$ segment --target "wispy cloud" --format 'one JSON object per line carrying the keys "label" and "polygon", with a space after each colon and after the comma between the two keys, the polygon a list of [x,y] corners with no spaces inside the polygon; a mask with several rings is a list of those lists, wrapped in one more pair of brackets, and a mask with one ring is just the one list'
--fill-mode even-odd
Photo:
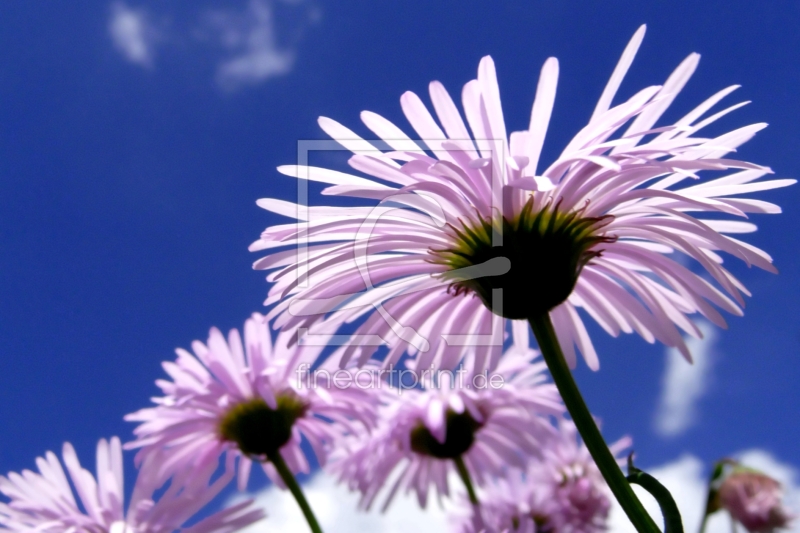
{"label": "wispy cloud", "polygon": [[277,40],[272,5],[265,0],[251,0],[244,11],[226,10],[216,10],[206,13],[204,18],[209,28],[216,32],[219,44],[226,52],[227,57],[217,66],[216,80],[220,87],[226,90],[233,90],[245,86],[257,84],[270,78],[289,72],[294,62],[295,53],[292,49],[279,47]]}
{"label": "wispy cloud", "polygon": [[[404,494],[398,494],[387,512],[382,514],[378,511],[362,512],[357,510],[358,496],[341,485],[336,484],[334,478],[320,471],[302,487],[325,533],[350,533],[356,531],[366,531],[378,533],[439,533],[449,530],[446,512],[434,502],[430,502],[426,510],[420,509],[415,497]],[[296,503],[288,491],[280,490],[273,486],[260,492],[255,496],[259,505],[264,509],[268,515],[266,519],[243,530],[243,533],[259,533],[265,530],[272,531],[304,531],[308,528]],[[244,498],[237,497],[236,502]]]}
{"label": "wispy cloud", "polygon": [[306,29],[320,21],[320,8],[311,0],[250,0],[227,3],[225,7],[213,8],[198,8],[181,17],[165,11],[165,4],[154,3],[145,7],[133,7],[121,0],[114,0],[110,7],[108,30],[114,46],[127,61],[146,68],[155,67],[157,49],[169,48],[172,56],[196,54],[209,58],[213,65],[215,82],[219,88],[228,92],[258,84],[291,71],[294,65],[298,46]]}
{"label": "wispy cloud", "polygon": [[108,29],[114,45],[121,54],[130,62],[145,67],[152,67],[154,58],[154,50],[155,44],[158,39],[158,32],[150,20],[148,13],[143,9],[134,9],[121,2],[114,2],[111,6],[111,15],[109,20]]}
{"label": "wispy cloud", "polygon": [[694,364],[689,364],[676,349],[666,349],[666,367],[662,382],[662,392],[654,421],[655,431],[664,436],[676,436],[683,433],[693,425],[697,418],[697,403],[706,391],[715,357],[714,349],[718,334],[710,323],[703,321],[699,325],[704,337],[700,339],[691,338],[686,340],[688,347],[693,356]]}
{"label": "wispy cloud", "polygon": [[[698,530],[705,504],[708,473],[699,459],[691,455],[685,455],[677,460],[659,467],[648,469],[648,472],[658,479],[670,490],[681,512],[685,531],[693,532]],[[785,505],[795,512],[800,511],[800,486],[798,482],[797,470],[791,465],[780,462],[764,450],[755,449],[739,453],[735,455],[743,464],[757,469],[780,481],[785,491]],[[617,533],[634,533],[635,529],[616,503],[611,512],[608,530]],[[730,518],[722,511],[711,516],[706,529],[706,533],[730,533]],[[645,507],[657,523],[661,524],[661,516],[656,502],[650,495],[635,485],[634,490],[640,497]],[[800,520],[795,520],[787,533],[800,533]]]}

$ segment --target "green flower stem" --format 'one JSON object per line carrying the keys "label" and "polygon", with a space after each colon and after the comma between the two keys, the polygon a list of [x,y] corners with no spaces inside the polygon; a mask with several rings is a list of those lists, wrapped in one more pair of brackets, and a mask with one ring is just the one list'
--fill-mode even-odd
{"label": "green flower stem", "polygon": [[635,467],[633,463],[633,451],[628,458],[628,474],[627,479],[630,483],[639,485],[649,492],[658,502],[664,519],[665,527],[665,533],[684,533],[681,515],[677,506],[669,490],[660,483],[657,479]]}
{"label": "green flower stem", "polygon": [[454,459],[459,476],[466,487],[470,501],[475,507],[480,505],[473,487],[470,476],[462,457],[460,456]]}
{"label": "green flower stem", "polygon": [[720,509],[718,498],[718,482],[725,472],[727,466],[737,466],[737,462],[728,458],[723,458],[715,463],[708,481],[708,489],[704,514],[699,529],[699,533],[705,533],[705,531],[709,516]]}
{"label": "green flower stem", "polygon": [[639,533],[660,533],[659,529],[638,499],[605,442],[594,420],[583,399],[564,358],[548,313],[529,318],[529,322],[536,337],[546,363],[563,400],[586,446],[615,497]]}
{"label": "green flower stem", "polygon": [[317,521],[298,483],[279,452],[268,455],[269,462],[272,462],[280,476],[296,500],[302,511],[304,516],[310,527],[312,533],[322,533],[322,530]]}
{"label": "green flower stem", "polygon": [[705,533],[707,523],[709,516],[709,514],[704,514],[704,515],[701,522],[699,530],[699,533]]}
{"label": "green flower stem", "polygon": [[459,456],[454,459],[459,476],[463,482],[467,490],[468,496],[473,508],[476,517],[479,523],[479,527],[483,527],[483,521],[478,498],[477,497],[467,468],[463,460],[462,456]]}

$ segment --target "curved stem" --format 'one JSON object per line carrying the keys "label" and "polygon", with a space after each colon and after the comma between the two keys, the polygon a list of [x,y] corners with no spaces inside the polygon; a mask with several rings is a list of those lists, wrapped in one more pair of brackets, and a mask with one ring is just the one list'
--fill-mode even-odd
{"label": "curved stem", "polygon": [[294,476],[286,464],[279,451],[268,455],[269,462],[272,462],[280,476],[296,500],[302,511],[304,516],[310,527],[312,533],[322,533],[322,530],[317,521],[301,489]]}
{"label": "curved stem", "polygon": [[484,526],[480,505],[478,500],[468,471],[462,457],[459,456],[454,459],[459,476],[463,482],[467,490],[468,496],[473,508],[477,523],[478,528],[482,529]]}
{"label": "curved stem", "polygon": [[649,474],[640,470],[633,465],[633,451],[628,458],[628,474],[627,479],[630,483],[639,485],[649,492],[657,501],[661,509],[664,520],[665,528],[665,533],[684,533],[681,515],[674,499],[668,489],[664,486],[655,478]]}
{"label": "curved stem", "polygon": [[635,494],[625,476],[607,446],[594,420],[583,399],[564,358],[548,313],[529,318],[529,322],[537,339],[542,354],[562,398],[586,446],[615,497],[639,533],[660,533],[660,531]]}

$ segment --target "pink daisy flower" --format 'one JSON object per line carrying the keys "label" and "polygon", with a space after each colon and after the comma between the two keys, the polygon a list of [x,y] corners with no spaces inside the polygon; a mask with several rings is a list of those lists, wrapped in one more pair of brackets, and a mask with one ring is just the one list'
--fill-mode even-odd
{"label": "pink daisy flower", "polygon": [[[588,450],[578,439],[576,428],[572,422],[561,420],[558,437],[548,441],[540,456],[532,459],[523,470],[517,470],[489,485],[481,500],[482,517],[472,516],[462,527],[463,533],[478,533],[483,527],[481,520],[489,530],[519,533],[531,531],[554,533],[600,533],[606,529],[606,522],[611,506],[611,493]],[[612,454],[617,455],[630,445],[629,438],[624,438],[611,445]]]}
{"label": "pink daisy flower", "polygon": [[206,345],[196,340],[192,345],[194,355],[182,349],[177,349],[177,360],[162,365],[172,379],[156,381],[164,396],[152,399],[156,405],[126,416],[127,420],[141,423],[134,431],[136,440],[125,447],[140,450],[136,457],[139,462],[154,454],[163,455],[160,465],[164,475],[199,465],[216,464],[223,455],[238,457],[238,483],[240,490],[245,489],[253,461],[259,461],[269,478],[280,486],[284,485],[272,462],[267,461],[269,454],[279,453],[293,474],[310,472],[310,465],[300,445],[304,439],[309,444],[319,462],[324,464],[334,440],[363,425],[370,426],[374,421],[374,406],[366,400],[366,392],[356,387],[333,387],[323,378],[315,379],[316,387],[309,387],[309,367],[317,357],[319,350],[300,347],[289,349],[285,346],[286,336],[279,336],[274,345],[263,316],[255,313],[244,325],[244,344],[238,330],[232,329],[226,340],[218,329],[212,328]]}
{"label": "pink daisy flower", "polygon": [[[252,500],[246,501],[212,515],[189,527],[183,527],[186,522],[218,494],[232,479],[234,472],[231,464],[221,477],[210,483],[216,465],[203,467],[193,473],[189,483],[185,472],[171,479],[167,488],[157,498],[153,494],[162,487],[163,482],[157,468],[158,457],[154,455],[145,460],[139,472],[127,511],[124,510],[122,450],[119,438],[113,437],[110,441],[100,440],[97,449],[97,478],[81,467],[74,449],[69,443],[64,443],[62,455],[69,479],[55,454],[50,452],[36,460],[39,474],[25,469],[21,474],[9,473],[8,477],[0,477],[0,491],[11,501],[0,504],[0,524],[4,530],[19,532],[71,533],[76,531],[95,533],[171,533],[176,530],[185,533],[232,533],[264,518],[263,511],[250,507]],[[70,480],[78,496],[77,501],[70,485]]]}
{"label": "pink daisy flower", "polygon": [[[507,134],[494,63],[488,55],[480,61],[477,78],[465,84],[461,97],[466,122],[441,82],[430,83],[432,114],[417,94],[405,92],[399,102],[414,131],[410,136],[379,115],[365,110],[360,118],[380,141],[374,144],[329,118],[319,118],[320,128],[354,154],[348,162],[361,176],[313,166],[279,166],[282,175],[329,184],[322,194],[376,200],[377,206],[302,206],[278,199],[259,199],[261,208],[299,221],[267,228],[250,250],[271,252],[253,267],[270,271],[269,319],[286,331],[332,333],[348,323],[357,323],[353,339],[381,339],[392,348],[384,363],[393,364],[405,351],[424,354],[440,365],[452,337],[501,335],[489,309],[508,319],[525,319],[549,313],[569,365],[575,366],[577,349],[593,370],[600,365],[579,310],[583,311],[612,335],[636,332],[649,343],[659,341],[691,358],[680,330],[697,337],[702,333],[689,316],[699,313],[721,327],[727,327],[717,308],[741,316],[747,289],[724,267],[722,252],[774,273],[769,254],[734,237],[757,229],[753,223],[741,220],[749,213],[779,213],[779,206],[743,195],[791,185],[795,179],[761,180],[771,169],[725,157],[766,126],[752,124],[715,137],[701,137],[702,129],[745,103],[709,115],[708,111],[737,87],[720,90],[672,124],[656,125],[696,69],[700,55],[691,53],[662,85],[645,88],[615,107],[611,104],[644,36],[643,26],[628,44],[589,121],[549,166],[540,165],[540,156],[554,102],[559,69],[557,59],[549,58],[542,68],[528,129]],[[453,361],[473,350],[479,365],[495,363],[503,347],[486,341],[476,348],[464,345]],[[375,351],[379,343],[354,341],[342,354],[344,365],[354,356],[362,365]],[[692,258],[703,272],[695,273],[682,263]],[[697,174],[734,170],[711,179]]]}
{"label": "pink daisy flower", "polygon": [[481,486],[492,476],[501,475],[511,466],[524,466],[531,456],[536,456],[553,432],[549,416],[562,414],[563,408],[555,386],[545,383],[545,365],[540,362],[531,363],[532,351],[507,352],[493,376],[463,369],[455,373],[445,371],[426,376],[423,389],[393,389],[385,392],[380,410],[379,425],[370,435],[358,435],[346,440],[337,452],[339,458],[330,466],[351,489],[362,493],[360,506],[368,510],[381,494],[385,495],[382,509],[387,509],[398,490],[415,491],[420,505],[425,508],[429,491],[434,490],[440,497],[449,495],[448,474],[465,469],[471,483]]}

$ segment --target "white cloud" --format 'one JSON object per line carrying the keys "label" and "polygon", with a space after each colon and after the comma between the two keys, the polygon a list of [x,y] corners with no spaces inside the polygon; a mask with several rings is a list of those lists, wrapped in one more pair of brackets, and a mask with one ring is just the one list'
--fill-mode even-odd
{"label": "white cloud", "polygon": [[715,357],[714,348],[718,333],[710,323],[703,321],[699,323],[704,339],[687,338],[687,345],[694,359],[694,364],[689,364],[677,350],[672,348],[666,350],[666,367],[662,382],[662,392],[654,422],[655,430],[660,434],[666,436],[676,436],[690,428],[697,418],[697,403],[706,391]]}
{"label": "white cloud", "polygon": [[271,4],[265,0],[251,0],[246,10],[242,12],[231,10],[215,10],[207,13],[205,20],[210,29],[217,34],[219,43],[228,55],[217,67],[216,80],[219,86],[226,90],[233,90],[244,86],[257,84],[272,77],[284,74],[290,71],[293,64],[295,55],[293,49],[281,48],[277,43],[275,23]]}
{"label": "white cloud", "polygon": [[[434,501],[430,501],[427,511],[420,509],[414,495],[398,494],[387,512],[372,511],[367,513],[357,510],[358,495],[335,483],[334,477],[319,471],[311,480],[303,485],[303,490],[325,533],[350,533],[354,531],[368,531],[378,533],[441,533],[454,530],[452,516],[447,510],[458,511],[450,502],[459,500],[458,496],[446,501],[444,510]],[[697,531],[701,520],[706,498],[708,468],[695,456],[687,454],[672,462],[646,470],[658,479],[670,490],[681,512],[685,531],[692,533]],[[268,513],[266,519],[245,529],[242,533],[259,533],[263,531],[307,531],[307,525],[296,503],[289,492],[271,487],[250,496]],[[800,512],[800,481],[797,470],[793,466],[779,461],[766,451],[754,448],[734,455],[742,464],[755,468],[773,477],[781,483],[784,489],[786,506],[795,513]],[[635,529],[616,502],[609,517],[608,531],[615,533],[635,533]],[[713,514],[707,525],[706,533],[730,533],[730,519],[724,511]],[[645,506],[659,526],[662,521],[657,503],[645,490],[633,486]],[[800,520],[796,520],[786,533],[800,533]],[[458,479],[453,475],[451,486],[458,493]],[[235,496],[230,503],[244,500],[245,496]]]}
{"label": "white cloud", "polygon": [[111,5],[111,15],[108,26],[108,30],[115,46],[122,55],[130,62],[145,67],[151,67],[153,63],[154,46],[159,34],[150,21],[146,12],[142,9],[132,9],[122,2],[116,2]]}
{"label": "white cloud", "polygon": [[[685,455],[673,462],[647,470],[652,475],[661,481],[674,497],[682,515],[684,528],[689,533],[698,531],[705,505],[708,473],[702,462],[692,455]],[[756,449],[735,454],[742,464],[755,468],[773,477],[782,483],[785,493],[785,504],[794,512],[800,511],[800,489],[796,469],[790,465],[778,461],[766,451]],[[616,502],[611,513],[608,530],[617,533],[635,533],[635,529]],[[725,512],[721,511],[711,516],[707,525],[706,533],[731,533],[730,519]],[[645,507],[657,523],[662,524],[661,515],[656,501],[645,491],[634,485],[634,490],[642,501]],[[792,533],[800,533],[800,520],[796,520],[787,532]]]}
{"label": "white cloud", "polygon": [[[420,509],[415,496],[399,493],[385,514],[375,510],[368,512],[357,511],[358,495],[349,491],[346,487],[336,484],[333,477],[323,472],[319,472],[307,483],[303,485],[303,490],[323,530],[327,533],[351,533],[355,531],[366,531],[378,533],[441,533],[449,530],[446,512],[434,501],[430,501],[426,510]],[[243,533],[260,533],[264,531],[307,531],[308,527],[297,504],[289,492],[272,486],[254,495],[257,501],[267,514],[265,521],[254,524],[243,530]],[[237,497],[235,501],[241,501],[242,497]]]}
{"label": "white cloud", "polygon": [[[216,84],[226,92],[258,84],[291,71],[294,64],[297,47],[306,29],[320,20],[320,8],[311,0],[254,0],[236,2],[223,8],[203,9],[198,7],[185,21],[164,10],[164,6],[155,4],[151,10],[130,6],[122,0],[114,0],[110,7],[108,30],[115,47],[127,61],[149,69],[154,66],[156,48],[170,47],[171,51],[180,54],[200,52],[211,57],[214,65]],[[280,26],[276,21],[276,10],[280,16]],[[160,6],[161,12],[153,13]]]}

